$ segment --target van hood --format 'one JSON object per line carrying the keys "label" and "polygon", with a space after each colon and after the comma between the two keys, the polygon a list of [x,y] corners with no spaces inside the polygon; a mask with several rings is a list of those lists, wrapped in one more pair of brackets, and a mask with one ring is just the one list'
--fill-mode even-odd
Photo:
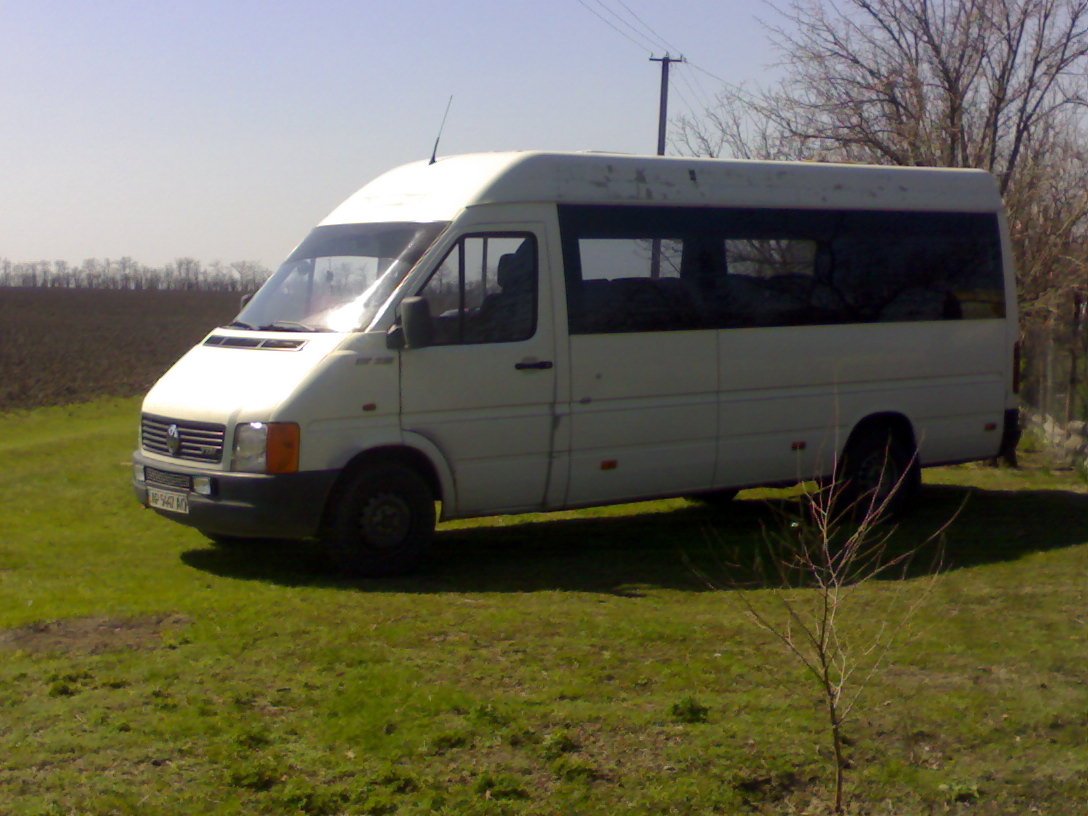
{"label": "van hood", "polygon": [[275,412],[316,370],[320,361],[341,344],[345,336],[337,333],[313,334],[217,330],[188,352],[163,375],[145,397],[142,411],[172,418],[228,424],[238,421],[270,421],[276,419]]}

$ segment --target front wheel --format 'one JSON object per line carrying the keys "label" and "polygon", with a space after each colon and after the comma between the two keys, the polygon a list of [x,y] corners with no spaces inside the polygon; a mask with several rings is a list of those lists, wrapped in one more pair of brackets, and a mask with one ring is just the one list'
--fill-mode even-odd
{"label": "front wheel", "polygon": [[413,569],[421,562],[429,548],[436,521],[433,493],[425,480],[414,469],[396,464],[370,466],[352,478],[337,499],[323,538],[330,553],[339,566],[352,574],[375,577],[402,574]]}
{"label": "front wheel", "polygon": [[258,540],[253,538],[220,534],[202,530],[198,531],[216,546],[224,549],[235,548],[242,548]]}

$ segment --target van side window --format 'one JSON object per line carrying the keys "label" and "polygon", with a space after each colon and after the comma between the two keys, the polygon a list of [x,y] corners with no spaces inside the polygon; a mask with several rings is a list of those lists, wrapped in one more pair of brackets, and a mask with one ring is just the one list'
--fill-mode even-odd
{"label": "van side window", "polygon": [[700,317],[694,302],[679,280],[684,242],[674,239],[610,238],[586,238],[578,241],[582,275],[579,306],[588,332],[621,332],[687,329],[700,327]]}
{"label": "van side window", "polygon": [[719,329],[831,324],[1004,318],[1004,288],[997,217],[991,213],[970,213],[559,205],[570,333],[579,334],[707,328]]}
{"label": "van side window", "polygon": [[470,234],[460,239],[435,270],[419,294],[428,301],[432,318],[433,341],[436,345],[525,341],[534,334],[536,325],[538,278],[536,242],[532,234]]}
{"label": "van side window", "polygon": [[996,231],[983,216],[968,214],[910,213],[895,214],[858,212],[845,214],[830,246],[835,259],[834,280],[856,322],[890,322],[1004,317],[1004,297]]}
{"label": "van side window", "polygon": [[814,303],[819,283],[816,276],[817,241],[783,238],[731,238],[724,241],[727,274],[717,280],[708,304],[714,326],[726,328],[789,325],[802,325],[815,322]]}

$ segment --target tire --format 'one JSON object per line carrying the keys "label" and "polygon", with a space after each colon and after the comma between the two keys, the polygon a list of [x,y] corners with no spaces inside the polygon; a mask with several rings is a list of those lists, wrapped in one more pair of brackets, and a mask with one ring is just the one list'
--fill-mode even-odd
{"label": "tire", "polygon": [[201,530],[199,532],[216,546],[225,549],[243,547],[259,539],[238,536],[224,535]]}
{"label": "tire", "polygon": [[885,426],[859,430],[850,440],[840,462],[838,481],[840,494],[856,517],[862,517],[883,504],[885,516],[893,517],[901,514],[915,498],[920,486],[920,468],[915,447],[905,442],[902,435]]}
{"label": "tire", "polygon": [[739,492],[739,489],[731,488],[726,489],[719,489],[693,495],[688,498],[702,503],[716,510],[725,510],[730,506]]}
{"label": "tire", "polygon": [[335,500],[329,524],[322,537],[331,556],[342,570],[353,575],[379,577],[403,574],[417,567],[428,551],[436,522],[434,497],[428,484],[415,470],[400,464],[383,464],[369,467],[352,477]]}

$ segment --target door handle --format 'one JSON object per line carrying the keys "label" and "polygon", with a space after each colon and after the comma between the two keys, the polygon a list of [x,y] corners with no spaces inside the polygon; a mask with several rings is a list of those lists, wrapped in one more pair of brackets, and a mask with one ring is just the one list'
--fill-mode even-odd
{"label": "door handle", "polygon": [[515,370],[547,370],[553,368],[553,361],[535,361],[533,362],[523,361],[515,363]]}

